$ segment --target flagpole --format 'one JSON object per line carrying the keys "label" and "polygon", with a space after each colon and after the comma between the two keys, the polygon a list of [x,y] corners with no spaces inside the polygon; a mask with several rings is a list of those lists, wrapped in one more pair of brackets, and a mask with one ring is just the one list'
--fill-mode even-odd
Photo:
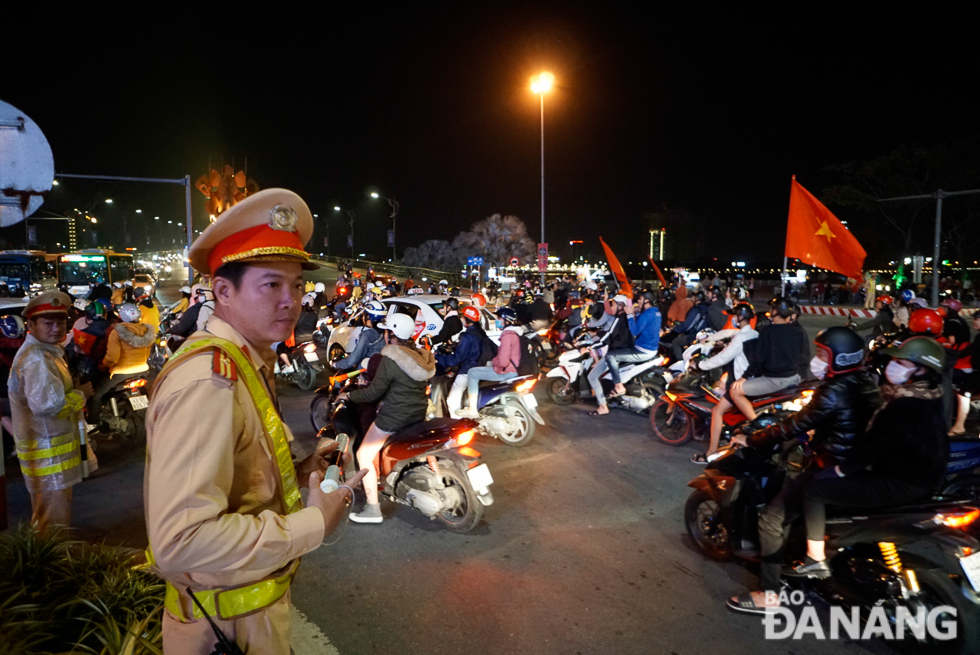
{"label": "flagpole", "polygon": [[784,262],[781,280],[781,288],[780,297],[785,297],[786,276],[787,272],[787,258],[784,254]]}

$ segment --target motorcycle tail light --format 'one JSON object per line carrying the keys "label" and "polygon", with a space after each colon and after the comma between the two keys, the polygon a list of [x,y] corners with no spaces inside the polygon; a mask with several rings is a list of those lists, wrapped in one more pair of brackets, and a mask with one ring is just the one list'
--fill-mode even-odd
{"label": "motorcycle tail light", "polygon": [[537,334],[540,336],[545,336],[548,334],[549,330],[550,329],[544,328],[539,330],[538,329]]}
{"label": "motorcycle tail light", "polygon": [[535,379],[530,379],[521,383],[516,386],[515,391],[522,393],[527,393],[531,391],[535,385],[537,380]]}
{"label": "motorcycle tail light", "polygon": [[474,439],[475,435],[475,430],[471,429],[461,433],[455,437],[456,443],[460,446],[464,446],[470,443]]}
{"label": "motorcycle tail light", "polygon": [[146,385],[148,380],[139,378],[130,381],[125,384],[123,388],[129,389],[133,389],[142,387]]}
{"label": "motorcycle tail light", "polygon": [[947,527],[954,528],[965,528],[980,518],[980,509],[973,509],[969,511],[946,514],[937,514],[934,518],[935,523],[941,523]]}
{"label": "motorcycle tail light", "polygon": [[303,348],[304,352],[311,353],[316,351],[316,345],[311,343],[312,344],[308,344]]}

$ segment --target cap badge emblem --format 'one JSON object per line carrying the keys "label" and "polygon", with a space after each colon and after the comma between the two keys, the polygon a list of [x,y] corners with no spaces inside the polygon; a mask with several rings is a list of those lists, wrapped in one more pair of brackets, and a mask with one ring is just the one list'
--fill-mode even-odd
{"label": "cap badge emblem", "polygon": [[269,226],[274,230],[290,232],[295,231],[298,221],[298,216],[296,212],[292,207],[281,205],[277,205],[270,210],[270,217]]}

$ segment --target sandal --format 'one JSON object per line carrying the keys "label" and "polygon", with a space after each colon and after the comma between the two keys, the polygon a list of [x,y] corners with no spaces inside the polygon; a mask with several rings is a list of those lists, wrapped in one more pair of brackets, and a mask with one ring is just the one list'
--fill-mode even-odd
{"label": "sandal", "polygon": [[607,416],[609,412],[604,413],[600,413],[597,411],[591,411],[587,413],[590,416]]}
{"label": "sandal", "polygon": [[729,598],[726,602],[726,606],[730,609],[737,612],[742,613],[758,615],[764,615],[776,608],[774,607],[758,606],[753,599],[751,592],[744,592],[733,598]]}
{"label": "sandal", "polygon": [[691,456],[691,461],[696,464],[705,465],[708,463],[707,455],[699,453]]}

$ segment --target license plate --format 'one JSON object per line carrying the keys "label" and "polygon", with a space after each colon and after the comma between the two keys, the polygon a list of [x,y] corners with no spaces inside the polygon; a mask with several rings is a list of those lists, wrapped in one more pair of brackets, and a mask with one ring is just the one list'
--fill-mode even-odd
{"label": "license plate", "polygon": [[539,406],[535,396],[529,393],[523,396],[523,399],[527,407],[531,409],[535,409]]}
{"label": "license plate", "polygon": [[148,408],[149,401],[147,396],[143,395],[135,395],[128,398],[132,408],[135,410],[140,410]]}
{"label": "license plate", "polygon": [[468,469],[467,474],[472,487],[475,489],[480,489],[490,486],[494,481],[487,465],[484,463],[474,468]]}
{"label": "license plate", "polygon": [[975,592],[980,593],[980,552],[959,559],[959,563]]}
{"label": "license plate", "polygon": [[319,359],[316,352],[305,352],[305,359],[310,362],[319,363]]}

